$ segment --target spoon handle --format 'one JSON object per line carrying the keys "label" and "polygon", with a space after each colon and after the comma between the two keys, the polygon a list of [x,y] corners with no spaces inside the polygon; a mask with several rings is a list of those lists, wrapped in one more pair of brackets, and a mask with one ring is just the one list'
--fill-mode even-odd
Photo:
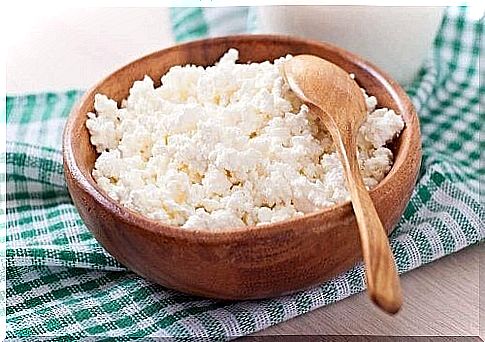
{"label": "spoon handle", "polygon": [[359,229],[361,245],[366,271],[368,293],[372,300],[381,308],[389,313],[394,314],[399,310],[403,302],[401,289],[394,259],[389,245],[388,238],[372,201],[363,181],[360,171],[357,156],[356,139],[354,134],[347,134],[343,137],[339,134],[334,134],[339,136],[333,139],[336,143],[337,151],[342,162],[346,179]]}

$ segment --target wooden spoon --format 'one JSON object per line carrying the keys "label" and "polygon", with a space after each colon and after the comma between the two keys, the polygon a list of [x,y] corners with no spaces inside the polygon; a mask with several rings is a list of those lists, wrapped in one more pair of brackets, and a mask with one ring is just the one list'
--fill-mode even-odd
{"label": "wooden spoon", "polygon": [[389,245],[387,236],[361,176],[357,156],[357,148],[356,139],[358,131],[366,116],[366,106],[364,97],[360,88],[348,73],[333,63],[312,55],[298,55],[284,63],[284,72],[291,89],[304,101],[309,105],[310,109],[318,115],[332,136],[338,154],[341,160],[360,234],[361,245],[366,271],[368,293],[372,300],[381,308],[389,313],[394,314],[399,310],[402,304],[402,293],[394,260]]}

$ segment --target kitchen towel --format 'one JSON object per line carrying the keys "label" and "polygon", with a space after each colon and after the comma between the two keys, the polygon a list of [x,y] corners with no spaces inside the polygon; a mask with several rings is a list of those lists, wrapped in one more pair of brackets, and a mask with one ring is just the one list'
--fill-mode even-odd
{"label": "kitchen towel", "polygon": [[[311,289],[278,298],[249,301],[224,301],[193,297],[152,283],[127,270],[101,247],[84,225],[72,203],[64,181],[61,150],[61,135],[66,116],[83,91],[7,96],[5,113],[7,124],[7,151],[1,163],[6,163],[7,174],[0,178],[6,187],[7,338],[34,336],[61,336],[69,340],[86,336],[135,338],[142,337],[206,337],[212,340],[225,340],[252,333],[357,293],[365,288],[363,265],[358,265],[333,279]],[[479,83],[479,57],[482,47],[483,20],[470,18],[467,8],[449,8],[436,38],[432,54],[424,64],[414,84],[407,89],[421,120],[423,140],[423,162],[418,182],[403,216],[389,240],[401,274],[485,239],[484,210],[479,198],[483,191],[478,185],[484,171],[480,166],[480,128],[479,102],[485,90]],[[221,27],[236,19],[244,30],[243,22],[236,14],[224,24],[216,15],[207,15],[201,7],[172,10],[174,33],[178,40],[202,37],[213,32],[223,33]]]}

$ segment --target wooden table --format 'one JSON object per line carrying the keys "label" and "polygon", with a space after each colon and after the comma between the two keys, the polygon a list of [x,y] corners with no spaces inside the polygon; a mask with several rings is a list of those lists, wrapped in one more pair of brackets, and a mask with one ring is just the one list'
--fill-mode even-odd
{"label": "wooden table", "polygon": [[[7,92],[16,93],[72,88],[85,89],[104,75],[136,57],[167,46],[173,43],[167,9],[136,8],[88,9],[51,9],[43,6],[34,11],[24,11],[22,7],[16,12],[11,10],[6,18],[9,29],[7,44]],[[481,273],[482,283],[479,287],[479,273],[480,257],[485,266],[484,246],[474,246],[403,275],[402,282],[406,304],[397,316],[391,317],[377,310],[369,301],[365,293],[359,294],[257,333],[256,336],[281,335],[325,335],[340,334],[365,335],[477,335],[479,330],[479,297],[482,311],[481,337],[485,336],[484,308],[485,286],[483,279],[485,272]]]}
{"label": "wooden table", "polygon": [[[467,336],[477,336],[481,327],[480,336],[485,337],[485,301],[485,275],[483,269],[479,276],[480,264],[485,266],[485,249],[483,245],[473,246],[407,273],[401,277],[405,301],[402,310],[395,316],[390,316],[377,309],[369,300],[364,292],[298,317],[255,334],[259,336],[272,335],[383,335],[402,336],[419,335],[442,336],[452,335]],[[480,306],[482,315],[480,325],[479,320]]]}

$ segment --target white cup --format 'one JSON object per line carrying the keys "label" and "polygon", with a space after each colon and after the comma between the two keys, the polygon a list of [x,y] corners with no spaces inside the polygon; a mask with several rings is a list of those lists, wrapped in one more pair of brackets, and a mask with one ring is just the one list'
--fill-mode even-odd
{"label": "white cup", "polygon": [[431,51],[434,38],[440,25],[444,11],[444,7],[406,7],[374,6],[267,6],[258,8],[258,24],[260,33],[274,33],[294,35],[332,43],[362,56],[393,76],[400,84],[407,85],[411,83],[423,62]]}

